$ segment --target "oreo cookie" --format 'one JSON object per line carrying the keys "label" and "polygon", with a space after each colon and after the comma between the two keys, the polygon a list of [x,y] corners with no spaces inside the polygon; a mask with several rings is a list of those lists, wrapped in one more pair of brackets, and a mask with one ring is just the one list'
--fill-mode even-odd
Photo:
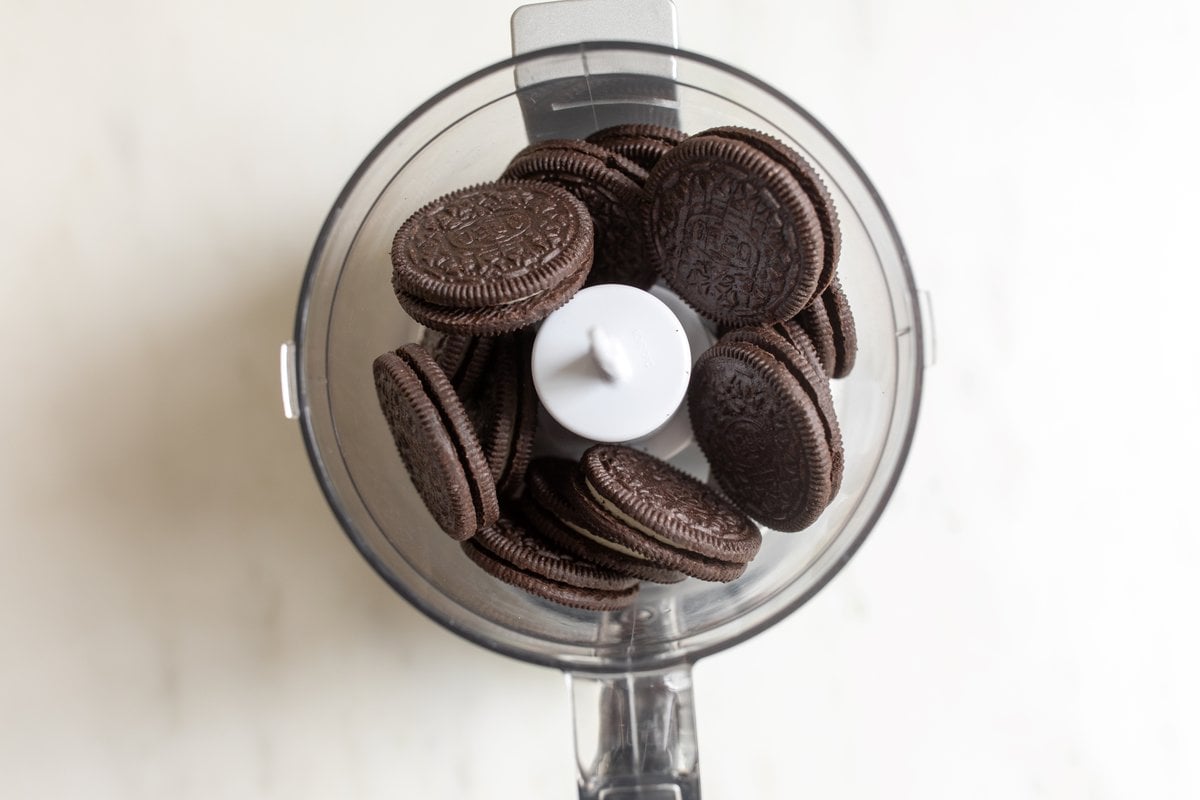
{"label": "oreo cookie", "polygon": [[468,399],[465,404],[477,430],[491,472],[501,497],[517,497],[523,489],[525,472],[531,459],[538,414],[538,404],[531,373],[530,356],[533,337],[520,333],[497,337],[492,357],[483,371],[482,387],[478,397]]}
{"label": "oreo cookie", "polygon": [[427,351],[418,344],[410,344],[378,357],[373,364],[374,379],[380,405],[398,451],[416,490],[440,528],[457,541],[468,539],[480,528],[493,523],[500,516],[496,488],[480,444],[465,410],[444,373]]}
{"label": "oreo cookie", "polygon": [[662,157],[668,153],[677,144],[686,138],[686,134],[676,129],[652,124],[622,124],[599,130],[587,136],[586,141],[603,146],[637,164],[646,170],[652,169]]}
{"label": "oreo cookie", "polygon": [[513,303],[476,307],[450,307],[429,303],[404,293],[397,294],[401,305],[416,322],[438,331],[485,336],[492,336],[516,331],[535,324],[566,303],[583,286],[588,275],[588,269],[581,269],[565,283],[553,289]]}
{"label": "oreo cookie", "polygon": [[844,465],[844,447],[827,376],[808,337],[791,323],[782,323],[770,328],[765,327],[740,329],[726,334],[718,343],[748,342],[769,354],[788,369],[796,383],[815,404],[821,419],[830,454],[830,468],[831,500],[840,489]]}
{"label": "oreo cookie", "polygon": [[842,288],[839,280],[835,278],[829,288],[822,294],[821,298],[831,325],[835,355],[835,364],[829,375],[834,378],[844,378],[850,373],[854,366],[858,349],[855,323],[848,300]]}
{"label": "oreo cookie", "polygon": [[527,491],[523,499],[522,508],[531,524],[558,546],[575,556],[631,577],[658,583],[677,583],[686,576],[676,569],[662,565],[629,543],[643,537],[616,519],[599,513],[589,513],[591,506],[581,502],[579,463],[566,459],[542,457],[533,460],[527,475]]}
{"label": "oreo cookie", "polygon": [[811,301],[819,289],[825,262],[824,241],[819,217],[803,187],[786,167],[750,144],[722,136],[692,136],[676,146],[656,164],[647,181],[648,208],[645,219],[649,255],[657,272],[683,300],[712,321],[732,327],[777,323],[792,318]]}
{"label": "oreo cookie", "polygon": [[811,202],[820,225],[823,241],[823,260],[820,276],[815,294],[823,292],[833,281],[840,255],[841,243],[840,227],[835,206],[830,193],[814,167],[796,150],[778,139],[763,132],[744,127],[727,126],[709,129],[696,135],[720,138],[747,144],[770,158],[787,169],[804,191]]}
{"label": "oreo cookie", "polygon": [[457,333],[446,333],[427,328],[421,337],[421,343],[431,354],[450,380],[452,385],[462,399],[472,396],[488,363],[496,338]]}
{"label": "oreo cookie", "polygon": [[727,581],[737,577],[757,553],[761,543],[761,533],[750,519],[719,493],[655,456],[619,444],[598,444],[586,450],[580,462],[581,485],[587,494],[587,504],[618,520],[642,535],[639,540],[626,540],[635,550],[655,559],[658,563],[701,579]]}
{"label": "oreo cookie", "polygon": [[463,550],[470,559],[493,577],[527,592],[563,605],[587,610],[602,611],[618,610],[632,603],[638,592],[637,580],[574,557],[541,536],[519,516],[510,513],[462,544]]}
{"label": "oreo cookie", "polygon": [[589,211],[595,227],[595,254],[587,284],[623,283],[646,289],[655,282],[656,276],[645,254],[642,218],[645,195],[642,187],[648,175],[641,167],[606,148],[580,140],[551,140],[534,144],[516,155],[503,173],[502,178],[540,181],[560,186],[581,200]]}
{"label": "oreo cookie", "polygon": [[420,208],[397,231],[392,245],[393,288],[401,305],[419,322],[441,331],[464,334],[494,334],[530,325],[564,303],[585,279],[591,264],[594,230],[588,209],[575,196],[557,186],[525,181],[502,181],[454,191]]}
{"label": "oreo cookie", "polygon": [[799,531],[814,522],[832,498],[834,489],[834,462],[825,420],[813,397],[802,388],[789,366],[752,342],[736,341],[716,344],[700,356],[693,369],[687,402],[697,442],[710,463],[712,474],[730,500],[753,519],[778,531]]}

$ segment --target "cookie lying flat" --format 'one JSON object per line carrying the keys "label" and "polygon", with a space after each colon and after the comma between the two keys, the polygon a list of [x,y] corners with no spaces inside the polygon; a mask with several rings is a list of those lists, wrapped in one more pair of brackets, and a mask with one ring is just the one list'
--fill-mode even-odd
{"label": "cookie lying flat", "polygon": [[657,457],[623,445],[599,444],[586,450],[580,462],[582,485],[589,497],[601,510],[642,534],[631,546],[660,563],[701,579],[727,581],[737,577],[756,554],[761,544],[761,534],[756,525],[730,502],[712,489]]}
{"label": "cookie lying flat", "polygon": [[500,580],[530,593],[570,607],[599,611],[615,610],[626,607],[636,598],[638,587],[636,580],[576,558],[542,537],[518,516],[501,517],[493,526],[482,529],[471,539],[462,543],[462,548],[469,558],[487,572]]}
{"label": "cookie lying flat", "polygon": [[721,136],[693,136],[680,143],[657,163],[646,182],[648,204],[645,219],[649,256],[657,272],[682,299],[710,320],[733,327],[770,324],[792,318],[812,299],[818,290],[824,265],[824,246],[820,220],[807,194],[788,169],[750,144]]}
{"label": "cookie lying flat", "polygon": [[419,209],[395,233],[391,254],[393,267],[392,282],[399,303],[419,322],[440,331],[464,334],[496,334],[532,324],[563,304],[585,279],[591,265],[594,231],[590,214],[582,202],[561,187],[526,181],[500,181],[451,192]]}
{"label": "cookie lying flat", "polygon": [[657,278],[645,254],[642,214],[645,195],[642,187],[648,174],[641,167],[606,148],[580,140],[550,140],[531,145],[514,157],[503,174],[503,178],[541,181],[559,186],[576,196],[586,205],[595,226],[595,252],[588,285],[617,282],[648,289]]}
{"label": "cookie lying flat", "polygon": [[833,495],[833,460],[823,417],[812,397],[803,390],[787,365],[751,342],[718,343],[701,355],[693,369],[687,402],[697,442],[707,458],[714,478],[737,507],[760,523],[780,531],[799,531],[816,520]]}
{"label": "cookie lying flat", "polygon": [[574,485],[579,479],[577,462],[559,458],[537,458],[531,463],[527,475],[527,490],[523,500],[522,508],[531,524],[558,546],[580,559],[594,563],[631,577],[658,583],[675,583],[684,579],[684,574],[672,568],[663,566],[626,544],[627,540],[642,538],[614,518],[593,518],[576,502],[577,490]]}
{"label": "cookie lying flat", "polygon": [[469,538],[480,528],[492,524],[498,518],[499,510],[495,485],[478,439],[463,407],[444,373],[427,351],[419,345],[409,343],[395,352],[378,356],[373,365],[375,383],[380,405],[398,451],[416,490],[437,523],[452,539],[463,540]]}
{"label": "cookie lying flat", "polygon": [[595,132],[586,137],[586,141],[603,146],[637,164],[648,171],[677,144],[687,138],[685,133],[675,129],[656,125],[635,123],[612,126]]}

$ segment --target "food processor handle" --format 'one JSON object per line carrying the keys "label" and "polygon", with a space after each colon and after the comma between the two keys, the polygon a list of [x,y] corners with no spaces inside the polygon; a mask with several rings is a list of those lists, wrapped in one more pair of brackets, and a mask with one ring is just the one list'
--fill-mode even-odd
{"label": "food processor handle", "polygon": [[690,664],[653,672],[609,674],[567,674],[573,710],[579,800],[700,800],[699,762]]}

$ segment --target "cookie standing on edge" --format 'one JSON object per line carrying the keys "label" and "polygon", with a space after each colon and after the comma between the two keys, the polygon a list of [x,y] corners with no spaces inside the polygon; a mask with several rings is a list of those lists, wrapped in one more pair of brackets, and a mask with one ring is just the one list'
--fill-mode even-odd
{"label": "cookie standing on edge", "polygon": [[425,349],[415,343],[378,357],[373,364],[374,378],[380,405],[398,451],[417,492],[439,526],[455,540],[467,540],[480,528],[493,523],[500,516],[496,488],[481,447],[464,408],[444,373]]}
{"label": "cookie standing on edge", "polygon": [[796,315],[816,295],[824,266],[824,246],[820,220],[805,190],[786,168],[748,144],[721,136],[693,136],[679,144],[656,164],[646,183],[648,208],[645,219],[648,253],[658,273],[679,296],[701,314],[718,323],[734,327],[780,322]]}
{"label": "cookie standing on edge", "polygon": [[730,500],[753,519],[778,531],[798,531],[813,523],[828,504],[833,494],[833,461],[824,420],[816,402],[801,387],[787,365],[748,341],[715,344],[700,357],[693,369],[688,395],[688,407],[697,442],[709,461],[713,475]]}
{"label": "cookie standing on edge", "polygon": [[593,518],[575,501],[579,464],[567,459],[542,457],[532,462],[527,473],[527,488],[522,507],[531,523],[543,534],[557,545],[577,557],[638,579],[659,583],[677,583],[686,577],[680,571],[662,565],[626,544],[627,540],[641,537],[614,518]]}
{"label": "cookie standing on edge", "polygon": [[475,425],[499,493],[505,497],[517,497],[523,489],[525,472],[531,458],[537,422],[538,403],[530,366],[531,336],[522,332],[497,337],[491,358],[482,370],[482,387],[478,395],[465,401],[465,406]]}
{"label": "cookie standing on edge", "polygon": [[513,180],[483,184],[452,192],[420,208],[397,231],[392,245],[393,287],[400,303],[416,321],[440,331],[464,334],[497,334],[530,325],[565,303],[585,280],[592,261],[594,228],[586,206],[569,192],[549,184]]}
{"label": "cookie standing on edge", "polygon": [[658,125],[633,123],[613,126],[594,132],[586,137],[586,141],[603,146],[639,165],[648,171],[676,145],[688,137],[682,131]]}
{"label": "cookie standing on edge", "polygon": [[461,398],[466,398],[472,395],[488,362],[496,337],[482,336],[454,333],[445,333],[431,329],[426,329],[421,338],[421,345],[429,351],[450,380],[452,385]]}
{"label": "cookie standing on edge", "polygon": [[814,296],[824,291],[834,279],[841,249],[841,239],[840,226],[835,206],[827,188],[814,167],[797,151],[780,140],[763,132],[744,127],[726,126],[706,130],[696,135],[721,138],[744,143],[754,148],[785,168],[795,178],[810,200],[819,222],[823,239],[823,259],[820,277]]}
{"label": "cookie standing on edge", "polygon": [[830,455],[830,501],[840,489],[844,465],[844,446],[827,376],[809,338],[791,323],[781,323],[770,327],[745,328],[728,333],[718,341],[722,344],[745,342],[768,354],[788,369],[796,384],[815,404],[820,416]]}
{"label": "cookie standing on edge", "polygon": [[592,268],[587,285],[618,282],[646,289],[656,281],[656,275],[645,253],[642,218],[645,195],[642,188],[648,173],[638,165],[604,147],[581,140],[549,140],[531,145],[514,156],[501,178],[542,181],[561,187],[577,197],[586,205],[595,226],[595,250]]}

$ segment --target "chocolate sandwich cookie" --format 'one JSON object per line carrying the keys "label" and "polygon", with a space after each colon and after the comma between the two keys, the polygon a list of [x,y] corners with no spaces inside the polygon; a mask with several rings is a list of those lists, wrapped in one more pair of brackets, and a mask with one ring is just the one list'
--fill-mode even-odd
{"label": "chocolate sandwich cookie", "polygon": [[497,338],[492,357],[485,370],[479,395],[466,403],[467,410],[475,424],[489,467],[501,497],[515,497],[523,490],[524,475],[531,457],[537,420],[537,398],[532,379],[530,360],[532,337],[522,332]]}
{"label": "chocolate sandwich cookie", "polygon": [[444,332],[489,336],[512,332],[531,326],[562,306],[583,286],[588,275],[588,270],[582,269],[564,284],[523,300],[505,304],[470,308],[450,307],[429,303],[402,292],[397,294],[398,301],[412,319],[429,328]]}
{"label": "chocolate sandwich cookie", "polygon": [[465,188],[440,197],[418,210],[396,231],[391,250],[394,291],[437,305],[458,308],[480,308],[520,302],[567,283],[588,266],[593,230],[588,210],[577,198],[559,187],[530,181],[501,181]]}
{"label": "chocolate sandwich cookie", "polygon": [[445,374],[426,350],[416,343],[378,357],[372,366],[379,403],[399,453],[415,488],[438,525],[454,539],[463,540],[472,536],[479,528],[492,524],[500,516],[496,489],[480,444],[464,408]]}
{"label": "chocolate sandwich cookie", "polygon": [[757,553],[761,543],[761,534],[756,525],[729,501],[711,488],[655,456],[619,444],[598,444],[586,450],[580,462],[582,485],[589,498],[604,511],[644,535],[634,547],[660,562],[699,578],[714,580],[730,580],[740,574]]}
{"label": "chocolate sandwich cookie", "polygon": [[785,322],[771,327],[745,328],[730,332],[721,338],[718,343],[748,342],[773,357],[787,368],[798,385],[816,405],[822,424],[831,458],[830,465],[831,500],[840,489],[844,465],[844,446],[827,376],[807,335],[794,324]]}
{"label": "chocolate sandwich cookie", "polygon": [[828,190],[813,165],[795,149],[780,140],[765,133],[744,127],[727,126],[707,130],[696,135],[723,138],[748,144],[786,168],[797,181],[811,202],[820,224],[823,240],[823,263],[816,294],[824,291],[833,281],[840,255],[841,241],[840,227],[835,206]]}
{"label": "chocolate sandwich cookie", "polygon": [[641,167],[606,148],[580,140],[551,140],[534,144],[514,156],[501,178],[540,181],[561,187],[582,201],[590,213],[595,229],[595,244],[593,264],[587,285],[616,282],[647,288],[655,282],[656,276],[645,255],[642,217],[645,195],[642,187],[648,174]]}
{"label": "chocolate sandwich cookie", "polygon": [[686,138],[686,134],[674,128],[648,124],[623,124],[606,128],[595,132],[586,137],[586,141],[603,146],[648,170],[652,169],[657,162],[677,144]]}
{"label": "chocolate sandwich cookie", "polygon": [[637,580],[574,557],[541,536],[519,516],[512,514],[501,518],[493,525],[478,531],[474,537],[462,543],[463,550],[472,561],[498,579],[525,591],[563,605],[587,610],[608,611],[626,607],[635,599],[638,589]]}
{"label": "chocolate sandwich cookie", "polygon": [[792,320],[780,324],[788,329],[791,336],[803,336],[813,347],[819,359],[823,372],[831,377],[836,366],[837,354],[834,342],[834,334],[822,295],[813,301]]}
{"label": "chocolate sandwich cookie", "polygon": [[682,142],[656,164],[647,181],[648,210],[645,216],[649,255],[658,273],[685,302],[713,321],[733,327],[775,323],[791,318],[810,302],[819,287],[824,263],[824,246],[820,220],[807,194],[788,169],[750,144],[719,136],[693,136]]}
{"label": "chocolate sandwich cookie", "polygon": [[830,320],[835,353],[835,365],[830,373],[831,377],[840,379],[849,375],[856,361],[857,347],[856,327],[849,303],[839,280],[835,278],[829,288],[822,294],[821,299]]}
{"label": "chocolate sandwich cookie", "polygon": [[714,477],[729,498],[746,514],[763,524],[780,531],[799,531],[815,521],[832,497],[832,458],[823,418],[813,398],[804,391],[787,365],[751,342],[718,343],[702,354],[693,368],[687,404],[696,440],[707,458]]}
{"label": "chocolate sandwich cookie", "polygon": [[433,356],[435,360],[447,375],[460,398],[466,398],[472,395],[488,363],[495,341],[494,337],[444,332],[428,329],[422,335],[421,343]]}
{"label": "chocolate sandwich cookie", "polygon": [[567,459],[543,457],[532,460],[527,475],[527,489],[521,506],[531,524],[555,544],[580,559],[591,562],[631,577],[658,583],[677,583],[686,576],[678,570],[662,565],[625,543],[639,536],[615,518],[588,514],[575,499],[578,493],[575,484],[579,479],[578,463]]}

